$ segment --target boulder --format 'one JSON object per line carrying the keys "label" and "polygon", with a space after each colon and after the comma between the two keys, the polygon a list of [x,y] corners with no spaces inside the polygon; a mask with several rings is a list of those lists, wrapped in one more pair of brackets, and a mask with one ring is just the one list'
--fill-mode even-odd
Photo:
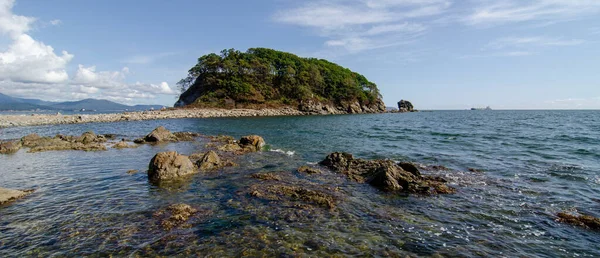
{"label": "boulder", "polygon": [[400,100],[402,101],[398,102],[398,106],[399,112],[403,113],[406,112],[413,112],[414,110],[414,108],[411,102],[404,100]]}
{"label": "boulder", "polygon": [[101,143],[106,141],[106,140],[103,136],[101,137],[97,136],[94,132],[89,131],[84,133],[74,142],[85,144],[97,143]]}
{"label": "boulder", "polygon": [[177,136],[176,136],[164,127],[162,126],[157,127],[159,128],[154,129],[151,133],[144,137],[144,141],[146,142],[155,143],[159,142],[176,141],[178,140]]}
{"label": "boulder", "polygon": [[177,179],[192,174],[197,173],[196,167],[187,156],[181,155],[176,152],[163,152],[155,155],[150,162],[149,167],[148,173],[148,177],[150,181],[165,181]]}
{"label": "boulder", "polygon": [[355,159],[351,154],[335,152],[327,156],[320,164],[334,171],[345,175],[352,180],[363,183],[367,183],[383,191],[398,192],[439,194],[454,193],[453,189],[444,184],[445,180],[431,177],[422,177],[416,168],[407,164],[403,164],[409,171],[404,170],[402,166],[390,160],[371,160]]}
{"label": "boulder", "polygon": [[257,135],[251,135],[249,136],[245,136],[240,139],[239,144],[244,150],[255,151],[260,151],[265,144],[265,142],[263,138]]}
{"label": "boulder", "polygon": [[0,205],[2,205],[16,200],[24,197],[29,194],[33,192],[33,190],[24,190],[26,191],[9,189],[4,188],[0,188]]}
{"label": "boulder", "polygon": [[201,171],[212,171],[221,168],[222,166],[221,160],[217,153],[213,151],[208,151],[197,163],[197,165]]}
{"label": "boulder", "polygon": [[21,141],[9,141],[5,142],[0,142],[0,154],[9,154],[16,153],[22,146],[22,145]]}

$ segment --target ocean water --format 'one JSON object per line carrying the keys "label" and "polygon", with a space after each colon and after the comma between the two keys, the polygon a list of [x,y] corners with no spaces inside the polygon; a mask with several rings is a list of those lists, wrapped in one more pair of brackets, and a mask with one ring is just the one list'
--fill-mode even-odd
{"label": "ocean water", "polygon": [[[268,145],[268,151],[241,156],[236,162],[241,166],[206,175],[200,174],[183,184],[165,187],[150,184],[145,173],[150,159],[159,151],[176,150],[185,155],[203,151],[206,141],[177,143],[103,152],[85,152],[69,151],[30,153],[22,150],[14,155],[0,155],[0,187],[38,190],[21,201],[0,207],[0,257],[43,256],[155,256],[331,256],[404,256],[499,257],[600,257],[600,232],[555,222],[555,213],[567,210],[600,217],[600,111],[437,111],[403,114],[193,119],[28,127],[0,129],[0,139],[16,139],[30,133],[52,136],[58,133],[76,135],[92,129],[95,133],[117,133],[119,137],[131,139],[143,136],[161,124],[172,131],[190,131],[210,135],[226,134],[236,137],[251,134],[263,135]],[[309,177],[294,171],[300,165],[315,164],[334,151],[349,152],[360,158],[411,161],[426,165],[441,165],[450,169],[430,172],[445,177],[457,190],[456,194],[435,196],[399,195],[380,192],[366,184],[358,184],[332,172]],[[302,209],[279,202],[260,200],[245,193],[254,185],[262,183],[248,176],[257,172],[276,172],[295,183],[334,189],[339,200],[335,209]],[[205,212],[205,216],[191,220],[188,227],[167,231],[159,227],[153,213],[173,203],[186,203]],[[141,170],[136,175],[126,174],[129,169]],[[469,172],[470,167],[483,172]]]}

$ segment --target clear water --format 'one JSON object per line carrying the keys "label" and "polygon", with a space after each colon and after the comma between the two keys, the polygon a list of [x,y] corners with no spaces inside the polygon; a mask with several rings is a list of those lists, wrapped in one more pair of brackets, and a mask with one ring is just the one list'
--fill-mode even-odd
{"label": "clear water", "polygon": [[[188,154],[202,151],[205,142],[181,143],[102,152],[72,152],[20,153],[0,156],[0,186],[21,189],[36,188],[36,192],[27,198],[0,208],[0,256],[126,256],[131,255],[208,256],[276,255],[325,256],[329,255],[384,256],[395,254],[419,256],[451,256],[600,257],[600,233],[555,222],[555,213],[574,209],[600,218],[600,111],[441,111],[404,114],[167,120],[96,124],[62,125],[0,129],[0,139],[14,139],[33,132],[43,135],[78,134],[91,130],[100,133],[117,133],[121,137],[132,139],[143,135],[161,124],[173,131],[191,131],[209,135],[225,134],[236,136],[258,134],[264,137],[272,151],[247,155],[237,160],[241,167],[229,168],[214,175],[197,175],[188,183],[174,187],[159,187],[149,184],[145,173],[149,161],[155,153],[169,149]],[[457,194],[436,196],[400,196],[381,193],[369,186],[350,182],[341,176],[330,173],[309,178],[292,172],[300,165],[318,162],[332,151],[346,151],[362,158],[385,158],[446,166],[453,170],[434,172],[448,178],[452,186],[458,189]],[[296,180],[326,187],[339,187],[340,202],[335,210],[320,209],[305,211],[255,199],[243,192],[255,182],[248,174],[263,171],[276,171]],[[190,221],[192,228],[165,231],[158,226],[152,213],[173,203],[186,203],[210,213],[207,217]],[[137,168],[141,173],[130,175],[125,172]],[[486,172],[468,172],[468,168],[476,168]]]}

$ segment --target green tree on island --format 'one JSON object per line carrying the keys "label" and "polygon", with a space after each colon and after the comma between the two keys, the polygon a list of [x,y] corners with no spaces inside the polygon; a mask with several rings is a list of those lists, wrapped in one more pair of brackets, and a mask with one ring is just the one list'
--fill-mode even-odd
{"label": "green tree on island", "polygon": [[381,96],[375,83],[369,81],[364,76],[326,60],[313,58],[302,58],[293,54],[265,48],[252,48],[245,52],[232,49],[228,49],[221,51],[220,55],[213,53],[200,57],[196,65],[190,69],[187,77],[178,82],[178,86],[182,93],[176,106],[190,105],[203,107],[258,106],[297,105],[303,101],[313,101],[335,105],[351,102],[357,102],[362,106],[373,106],[381,103]]}

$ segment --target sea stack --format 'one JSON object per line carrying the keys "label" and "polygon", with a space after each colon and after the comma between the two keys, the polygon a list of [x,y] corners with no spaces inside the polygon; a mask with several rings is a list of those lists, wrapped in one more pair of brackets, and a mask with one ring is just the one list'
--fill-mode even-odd
{"label": "sea stack", "polygon": [[398,108],[400,113],[410,112],[414,112],[414,108],[411,102],[406,100],[402,100],[398,102]]}

